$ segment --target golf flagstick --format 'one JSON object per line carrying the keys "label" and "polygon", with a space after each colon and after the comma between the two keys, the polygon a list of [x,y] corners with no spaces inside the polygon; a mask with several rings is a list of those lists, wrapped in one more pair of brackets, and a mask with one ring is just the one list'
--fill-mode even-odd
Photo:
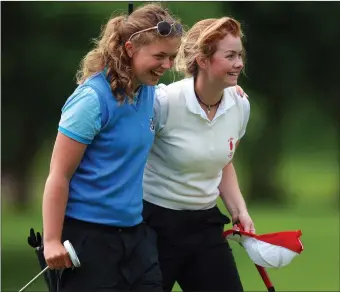
{"label": "golf flagstick", "polygon": [[[275,292],[275,289],[273,285],[265,268],[256,264],[255,265],[266,287],[268,291],[269,292]],[[234,225],[236,224],[238,229],[243,230],[243,228],[241,224],[240,225],[240,221],[237,221],[232,224]]]}
{"label": "golf flagstick", "polygon": [[133,12],[134,6],[133,7],[133,2],[129,2],[128,7],[128,15],[129,15]]}
{"label": "golf flagstick", "polygon": [[296,256],[300,255],[304,248],[300,238],[302,234],[302,230],[294,230],[275,232],[263,234],[255,234],[255,232],[249,232],[245,231],[239,222],[235,222],[232,228],[224,231],[223,234],[224,238],[237,242],[243,247],[252,261],[255,265],[263,281],[269,292],[274,292],[275,290],[273,284],[272,284],[266,271],[266,268],[280,268],[288,265]]}
{"label": "golf flagstick", "polygon": [[267,288],[268,292],[275,292],[275,289],[272,283],[269,278],[268,274],[265,268],[261,266],[255,264],[256,267],[261,277]]}

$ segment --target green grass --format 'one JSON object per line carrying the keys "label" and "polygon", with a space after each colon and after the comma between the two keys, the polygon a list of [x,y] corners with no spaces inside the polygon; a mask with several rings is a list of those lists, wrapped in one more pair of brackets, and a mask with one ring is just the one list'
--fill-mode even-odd
{"label": "green grass", "polygon": [[[257,234],[288,230],[302,229],[303,234],[301,238],[304,245],[304,251],[292,261],[290,265],[280,269],[267,269],[271,279],[277,291],[339,291],[339,277],[340,273],[339,268],[339,213],[335,212],[330,212],[321,216],[316,214],[300,215],[298,210],[282,209],[283,210],[275,209],[269,210],[267,209],[253,208],[251,213],[256,224]],[[243,248],[233,242],[230,242],[236,260],[245,291],[267,291],[253,263],[251,262]],[[181,291],[177,284],[173,291]]]}
{"label": "green grass", "polygon": [[[257,227],[257,233],[265,233],[295,229],[301,229],[303,233],[302,238],[305,250],[286,267],[277,270],[267,269],[272,281],[276,287],[277,291],[339,291],[339,212],[323,212],[323,216],[313,212],[301,215],[299,209],[262,209],[257,207],[252,209],[252,215]],[[39,266],[32,248],[28,246],[26,239],[30,227],[34,227],[39,230],[41,225],[40,210],[34,208],[29,212],[20,215],[14,213],[7,209],[3,210],[6,220],[3,220],[2,229],[2,291],[16,291],[39,272]],[[245,290],[250,291],[265,291],[265,287],[253,264],[239,245],[231,243]],[[44,291],[45,285],[41,278],[27,291]],[[181,291],[176,284],[173,291]],[[322,209],[327,207],[318,206]]]}
{"label": "green grass", "polygon": [[[279,270],[268,269],[270,277],[277,291],[340,291],[339,266],[339,208],[336,196],[339,192],[339,168],[335,150],[320,155],[315,152],[302,155],[286,155],[278,168],[277,179],[285,188],[289,194],[289,206],[248,206],[256,226],[257,233],[265,233],[295,229],[301,229],[303,233],[302,238],[305,249],[300,256],[294,259],[290,265]],[[41,200],[44,183],[48,170],[48,162],[51,150],[49,145],[48,151],[38,157],[38,162],[33,168],[35,175],[32,184],[32,190],[35,195],[32,200],[31,206],[24,212],[17,213],[7,201],[2,199],[2,279],[1,283],[2,291],[17,291],[29,280],[39,272],[39,266],[32,248],[28,247],[27,240],[30,226],[41,231]],[[246,291],[267,291],[256,269],[242,248],[235,243],[231,243],[244,287]],[[246,198],[247,194],[247,170],[245,165],[239,164],[237,170],[240,182]],[[42,277],[26,291],[47,291]],[[173,291],[181,291],[177,284]]]}

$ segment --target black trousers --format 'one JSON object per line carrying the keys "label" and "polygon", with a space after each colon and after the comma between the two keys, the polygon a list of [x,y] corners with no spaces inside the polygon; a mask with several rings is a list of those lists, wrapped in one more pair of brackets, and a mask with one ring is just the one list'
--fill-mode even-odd
{"label": "black trousers", "polygon": [[144,220],[157,232],[159,258],[163,279],[163,287],[164,291],[171,291],[176,280],[184,292],[199,291],[213,292],[214,291],[232,291],[238,292],[243,291],[243,289],[232,252],[228,242],[224,239],[222,235],[224,224],[230,223],[230,219],[221,213],[217,207],[208,210],[192,211],[181,210],[181,211],[166,209],[144,201],[144,210],[143,214]]}
{"label": "black trousers", "polygon": [[162,278],[158,260],[157,244],[155,232],[144,223],[128,228],[121,228],[97,224],[66,218],[63,230],[63,240],[69,240],[73,245],[81,263],[81,267],[72,269],[66,269],[60,272],[59,291],[64,292],[78,291],[105,292],[138,291],[149,292],[162,292]]}

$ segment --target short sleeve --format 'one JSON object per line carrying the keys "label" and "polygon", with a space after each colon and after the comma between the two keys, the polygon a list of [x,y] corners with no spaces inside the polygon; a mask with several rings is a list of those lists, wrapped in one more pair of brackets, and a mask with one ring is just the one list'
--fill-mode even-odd
{"label": "short sleeve", "polygon": [[244,97],[242,97],[241,100],[241,104],[243,112],[243,122],[240,134],[240,139],[244,136],[249,119],[250,115],[250,104],[248,98]]}
{"label": "short sleeve", "polygon": [[72,139],[84,144],[90,144],[94,138],[99,132],[101,128],[101,115],[99,98],[95,90],[90,87],[84,86],[74,93],[66,102],[62,109],[62,113],[59,125],[58,131]]}
{"label": "short sleeve", "polygon": [[156,133],[162,130],[166,123],[168,115],[168,110],[169,104],[168,106],[167,91],[167,86],[164,84],[160,84],[156,86],[155,94],[154,111],[155,128],[156,132]]}

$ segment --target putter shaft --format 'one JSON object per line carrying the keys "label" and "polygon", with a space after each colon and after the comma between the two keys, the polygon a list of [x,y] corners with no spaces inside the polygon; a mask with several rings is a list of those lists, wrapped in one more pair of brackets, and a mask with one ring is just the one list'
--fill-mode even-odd
{"label": "putter shaft", "polygon": [[49,269],[49,266],[47,266],[38,274],[29,282],[22,288],[18,291],[21,292],[23,291],[28,287],[38,278]]}

